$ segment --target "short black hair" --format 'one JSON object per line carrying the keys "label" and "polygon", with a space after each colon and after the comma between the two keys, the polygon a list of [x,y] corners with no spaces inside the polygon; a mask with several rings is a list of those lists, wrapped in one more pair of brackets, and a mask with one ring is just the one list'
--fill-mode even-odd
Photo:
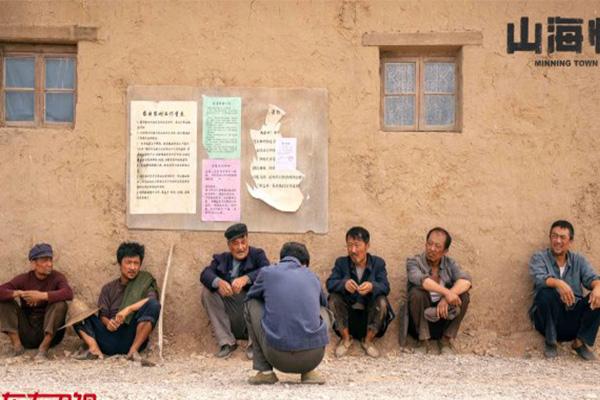
{"label": "short black hair", "polygon": [[434,227],[427,233],[426,240],[428,241],[430,237],[430,235],[434,232],[439,232],[444,233],[446,237],[444,247],[445,250],[449,249],[450,246],[452,242],[452,240],[451,236],[447,230],[441,227]]}
{"label": "short black hair", "polygon": [[286,242],[282,247],[280,251],[280,259],[287,257],[295,257],[303,265],[309,266],[310,258],[309,252],[304,244],[297,242]]}
{"label": "short black hair", "polygon": [[350,238],[357,240],[361,240],[365,243],[368,244],[370,240],[370,235],[368,231],[364,228],[359,226],[356,226],[349,229],[346,234],[346,241]]}
{"label": "short black hair", "polygon": [[559,227],[564,229],[568,229],[569,231],[570,240],[574,240],[574,228],[572,224],[569,221],[565,220],[556,220],[551,226],[549,233],[550,234],[555,227]]}
{"label": "short black hair", "polygon": [[118,248],[116,253],[118,264],[120,265],[123,258],[126,257],[132,257],[139,256],[141,264],[143,262],[145,251],[145,247],[137,242],[122,242]]}

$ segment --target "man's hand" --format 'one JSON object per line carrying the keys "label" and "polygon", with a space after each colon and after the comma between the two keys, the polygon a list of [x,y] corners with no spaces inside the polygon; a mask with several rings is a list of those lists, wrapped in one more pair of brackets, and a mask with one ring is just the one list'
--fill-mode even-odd
{"label": "man's hand", "polygon": [[119,328],[120,324],[114,319],[109,319],[105,317],[103,317],[102,316],[101,321],[108,331],[113,332],[117,330]]}
{"label": "man's hand", "polygon": [[447,319],[448,315],[448,310],[449,306],[447,300],[443,297],[439,302],[437,306],[437,314],[438,318],[445,319]]}
{"label": "man's hand", "polygon": [[599,308],[600,308],[600,285],[596,285],[592,291],[590,293],[589,298],[590,308],[593,310]]}
{"label": "man's hand", "polygon": [[218,283],[218,293],[223,297],[228,297],[233,295],[233,290],[231,286],[228,282],[223,279],[220,279]]}
{"label": "man's hand", "polygon": [[14,290],[13,293],[13,299],[15,299],[16,301],[16,299],[21,297],[23,293],[23,291],[19,290]]}
{"label": "man's hand", "polygon": [[352,279],[348,279],[345,284],[345,290],[349,292],[350,293],[355,293],[359,288],[358,284],[353,280]]}
{"label": "man's hand", "polygon": [[[571,287],[564,281],[558,279],[556,289],[558,292],[562,302],[568,306],[572,306],[575,302],[575,296],[573,291]],[[591,301],[591,296],[590,299]]]}
{"label": "man's hand", "polygon": [[373,288],[373,284],[371,282],[365,281],[367,282],[363,282],[358,288],[358,293],[362,296],[364,296],[372,292]]}
{"label": "man's hand", "polygon": [[249,283],[250,279],[247,275],[244,275],[233,280],[231,284],[231,287],[234,294],[239,294],[245,286]]}
{"label": "man's hand", "polygon": [[35,290],[29,290],[27,291],[22,291],[20,297],[30,306],[35,306],[44,301],[48,301],[48,296],[47,292],[43,292]]}
{"label": "man's hand", "polygon": [[449,305],[451,305],[458,306],[462,304],[462,302],[459,296],[453,292],[449,290],[445,295],[444,293],[444,298],[448,304]]}

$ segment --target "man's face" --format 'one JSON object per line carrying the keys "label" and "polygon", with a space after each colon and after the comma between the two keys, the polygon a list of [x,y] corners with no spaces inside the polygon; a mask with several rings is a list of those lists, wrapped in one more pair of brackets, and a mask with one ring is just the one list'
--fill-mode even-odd
{"label": "man's face", "polygon": [[244,260],[248,256],[249,248],[248,239],[247,235],[233,239],[228,242],[228,247],[232,255],[236,260],[240,261]]}
{"label": "man's face", "polygon": [[570,233],[569,229],[556,226],[552,229],[550,233],[550,242],[552,253],[556,256],[565,255],[569,249],[571,244]]}
{"label": "man's face", "polygon": [[37,278],[42,280],[47,278],[51,274],[53,267],[53,261],[52,257],[41,257],[31,261],[31,265],[34,272]]}
{"label": "man's face", "polygon": [[349,236],[346,240],[348,256],[349,256],[355,265],[365,265],[366,261],[369,244],[364,242],[362,239],[358,239],[350,237]]}
{"label": "man's face", "polygon": [[128,281],[132,280],[136,278],[141,268],[141,260],[139,256],[125,256],[121,261],[120,266],[121,276],[124,280]]}
{"label": "man's face", "polygon": [[437,264],[447,252],[445,248],[446,235],[442,232],[438,231],[433,231],[430,235],[426,242],[425,248],[427,260],[432,263]]}

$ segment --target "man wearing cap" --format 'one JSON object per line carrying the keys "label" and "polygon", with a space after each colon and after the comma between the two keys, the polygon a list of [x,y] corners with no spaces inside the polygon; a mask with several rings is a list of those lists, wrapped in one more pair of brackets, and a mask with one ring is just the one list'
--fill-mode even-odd
{"label": "man wearing cap", "polygon": [[[427,233],[424,253],[407,258],[407,300],[404,316],[409,319],[403,325],[405,332],[400,333],[405,337],[408,332],[419,341],[417,350],[422,353],[434,353],[451,354],[455,353],[453,342],[457,335],[459,328],[468,308],[470,297],[468,292],[471,287],[471,278],[469,274],[463,271],[458,263],[447,255],[452,239],[449,233],[441,227],[435,227]],[[436,349],[432,340],[438,340]]]}
{"label": "man wearing cap", "polygon": [[[597,359],[592,349],[595,342],[600,324],[600,278],[584,255],[570,250],[574,237],[574,227],[569,221],[558,220],[551,225],[549,236],[550,245],[547,249],[536,252],[529,261],[529,271],[534,283],[534,300],[530,312],[530,317],[536,328],[545,338],[544,354],[546,358],[558,357],[557,342],[572,341],[572,348],[583,360],[590,361]],[[583,288],[590,292],[584,296]]]}
{"label": "man wearing cap", "polygon": [[248,292],[245,313],[249,334],[254,344],[253,369],[258,372],[248,380],[252,384],[273,384],[279,381],[272,368],[283,372],[301,374],[301,382],[307,384],[324,384],[324,379],[314,370],[323,359],[328,341],[328,330],[331,323],[330,314],[326,307],[327,303],[318,278],[309,268],[310,256],[304,244],[289,241],[282,246],[279,263],[271,267],[261,269],[254,284]]}
{"label": "man wearing cap", "polygon": [[41,243],[32,247],[29,253],[29,259],[32,270],[27,273],[21,274],[0,286],[0,331],[8,335],[12,343],[15,356],[23,354],[25,348],[38,348],[35,358],[41,360],[48,357],[48,349],[60,343],[64,336],[64,330],[58,330],[64,324],[67,311],[67,301],[73,299],[73,292],[64,275],[57,271],[53,270],[53,250],[49,244]]}
{"label": "man wearing cap", "polygon": [[[209,317],[213,331],[219,346],[216,356],[220,358],[228,357],[237,347],[236,339],[243,340],[248,339],[248,333],[243,314],[243,303],[247,292],[256,278],[260,269],[270,264],[265,253],[262,249],[249,246],[247,226],[240,222],[229,227],[224,234],[230,251],[219,254],[214,254],[210,265],[204,268],[199,278],[204,287],[202,293],[202,303]],[[252,350],[250,344],[246,353],[248,358],[252,358]]]}
{"label": "man wearing cap", "polygon": [[367,355],[375,358],[379,356],[379,352],[374,343],[375,337],[382,337],[394,315],[387,298],[390,291],[385,262],[382,258],[369,254],[370,233],[364,227],[353,227],[346,232],[347,256],[338,258],[326,283],[329,294],[329,307],[333,312],[335,319],[334,329],[341,339],[335,351],[337,358],[345,355],[351,346],[353,338],[361,340],[361,346]]}
{"label": "man wearing cap", "polygon": [[120,270],[120,277],[103,286],[98,300],[99,316],[94,315],[74,325],[75,330],[88,347],[88,351],[78,358],[91,359],[101,358],[103,355],[126,354],[128,359],[134,361],[142,361],[139,352],[146,347],[149,336],[158,320],[161,306],[158,300],[158,290],[156,280],[149,272],[141,270],[145,252],[144,246],[135,242],[123,242],[119,247],[116,255]]}

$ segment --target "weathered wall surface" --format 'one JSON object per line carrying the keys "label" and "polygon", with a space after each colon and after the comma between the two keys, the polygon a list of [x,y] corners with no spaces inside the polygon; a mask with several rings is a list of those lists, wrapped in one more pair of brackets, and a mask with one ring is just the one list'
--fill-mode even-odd
{"label": "weathered wall surface", "polygon": [[[600,263],[600,233],[595,229],[600,218],[599,182],[600,68],[535,68],[531,53],[506,54],[506,24],[527,16],[544,24],[548,16],[578,17],[587,20],[600,16],[600,2],[422,1],[377,2],[357,1],[297,2],[280,1],[208,2],[157,1],[153,2],[77,1],[0,2],[0,24],[48,26],[75,25],[99,27],[98,42],[80,42],[78,56],[78,99],[75,130],[0,128],[0,282],[28,268],[26,253],[33,241],[50,241],[58,251],[56,267],[68,275],[78,295],[95,302],[102,284],[119,273],[113,255],[120,240],[137,240],[147,245],[146,268],[161,278],[171,242],[176,247],[166,305],[166,330],[175,343],[190,346],[193,351],[212,351],[215,347],[199,298],[198,273],[214,253],[226,248],[222,233],[201,232],[131,231],[125,226],[126,90],[129,85],[158,85],[326,88],[329,92],[329,235],[252,234],[252,244],[263,247],[273,261],[285,240],[305,241],[311,251],[314,269],[325,279],[336,257],[345,253],[344,234],[351,225],[364,225],[372,232],[372,252],[386,258],[392,287],[391,303],[396,304],[405,288],[405,258],[422,250],[425,232],[434,225],[444,225],[456,238],[450,252],[473,275],[472,306],[464,324],[463,346],[495,348],[506,353],[520,352],[529,344],[539,342],[526,317],[531,287],[526,264],[532,252],[546,245],[548,225],[557,218],[569,218],[576,226],[576,249],[585,252],[594,264]],[[379,49],[360,44],[364,32],[448,32],[481,31],[484,43],[463,48],[463,128],[461,133],[395,133],[379,131]],[[384,337],[384,347],[395,350],[397,326]],[[594,58],[593,48],[585,42],[582,57]]]}

